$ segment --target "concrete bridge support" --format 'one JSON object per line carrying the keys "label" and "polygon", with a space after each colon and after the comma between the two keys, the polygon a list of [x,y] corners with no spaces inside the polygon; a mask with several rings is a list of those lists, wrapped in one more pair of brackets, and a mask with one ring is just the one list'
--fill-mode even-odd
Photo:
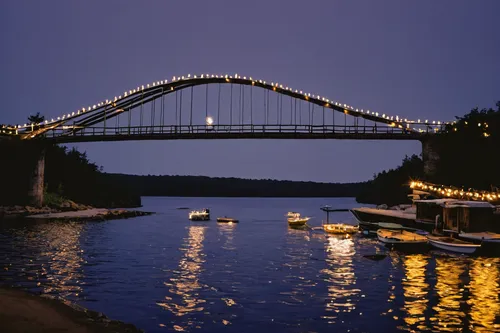
{"label": "concrete bridge support", "polygon": [[44,183],[45,161],[45,152],[46,150],[44,146],[39,146],[34,149],[35,154],[34,159],[32,166],[32,172],[30,178],[28,193],[28,199],[31,206],[38,207],[42,207],[44,200]]}
{"label": "concrete bridge support", "polygon": [[437,170],[440,157],[440,150],[437,142],[437,138],[433,137],[426,137],[420,140],[422,144],[422,159],[424,164],[423,168],[425,180],[429,181],[433,181],[437,174]]}

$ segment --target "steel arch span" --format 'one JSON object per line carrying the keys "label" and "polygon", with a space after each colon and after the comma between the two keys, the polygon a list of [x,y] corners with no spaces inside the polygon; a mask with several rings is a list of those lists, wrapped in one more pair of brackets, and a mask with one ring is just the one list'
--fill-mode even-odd
{"label": "steel arch span", "polygon": [[127,91],[119,96],[38,124],[28,124],[2,128],[2,134],[9,134],[27,140],[38,138],[57,143],[100,141],[198,139],[235,139],[239,138],[296,139],[372,139],[417,140],[440,131],[444,123],[440,121],[415,121],[361,109],[273,82],[238,76],[201,74],[192,76],[173,77],[171,81],[159,81]]}

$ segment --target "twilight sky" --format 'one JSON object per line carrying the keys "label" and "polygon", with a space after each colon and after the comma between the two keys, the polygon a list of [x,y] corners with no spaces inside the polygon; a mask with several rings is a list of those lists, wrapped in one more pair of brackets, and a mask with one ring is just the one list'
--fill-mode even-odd
{"label": "twilight sky", "polygon": [[[0,97],[3,103],[0,113],[0,123],[25,123],[28,115],[39,111],[49,119],[70,112],[150,82],[190,73],[235,73],[281,83],[359,107],[415,119],[453,120],[455,115],[463,115],[472,108],[493,106],[500,97],[500,29],[498,25],[499,0],[402,1],[398,0],[370,1],[307,1],[289,0],[285,2],[264,0],[240,1],[69,1],[62,0],[38,1],[2,0],[0,4]],[[229,140],[197,141],[93,142],[76,145],[87,152],[91,160],[103,166],[105,171],[136,174],[169,174],[343,182],[368,180],[375,173],[399,165],[403,156],[421,152],[420,142],[317,140]]]}

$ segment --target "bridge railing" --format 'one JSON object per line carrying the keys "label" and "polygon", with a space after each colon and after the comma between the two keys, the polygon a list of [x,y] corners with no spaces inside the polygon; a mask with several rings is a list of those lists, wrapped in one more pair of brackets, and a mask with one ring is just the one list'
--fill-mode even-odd
{"label": "bridge railing", "polygon": [[185,134],[196,134],[209,133],[214,134],[231,133],[235,134],[242,133],[291,133],[314,134],[400,134],[413,133],[403,128],[384,126],[326,125],[285,125],[273,124],[261,125],[249,124],[247,125],[175,125],[153,126],[113,127],[94,127],[71,129],[54,129],[50,130],[45,133],[45,138],[55,138],[63,136],[115,136],[119,135],[130,136],[134,136],[158,134],[174,135]]}

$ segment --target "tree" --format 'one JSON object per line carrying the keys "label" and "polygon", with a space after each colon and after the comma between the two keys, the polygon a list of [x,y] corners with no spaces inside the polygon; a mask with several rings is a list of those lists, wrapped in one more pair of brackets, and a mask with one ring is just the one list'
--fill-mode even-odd
{"label": "tree", "polygon": [[46,118],[39,113],[41,112],[38,112],[34,115],[30,115],[28,118],[29,123],[37,124],[42,123],[45,119]]}

